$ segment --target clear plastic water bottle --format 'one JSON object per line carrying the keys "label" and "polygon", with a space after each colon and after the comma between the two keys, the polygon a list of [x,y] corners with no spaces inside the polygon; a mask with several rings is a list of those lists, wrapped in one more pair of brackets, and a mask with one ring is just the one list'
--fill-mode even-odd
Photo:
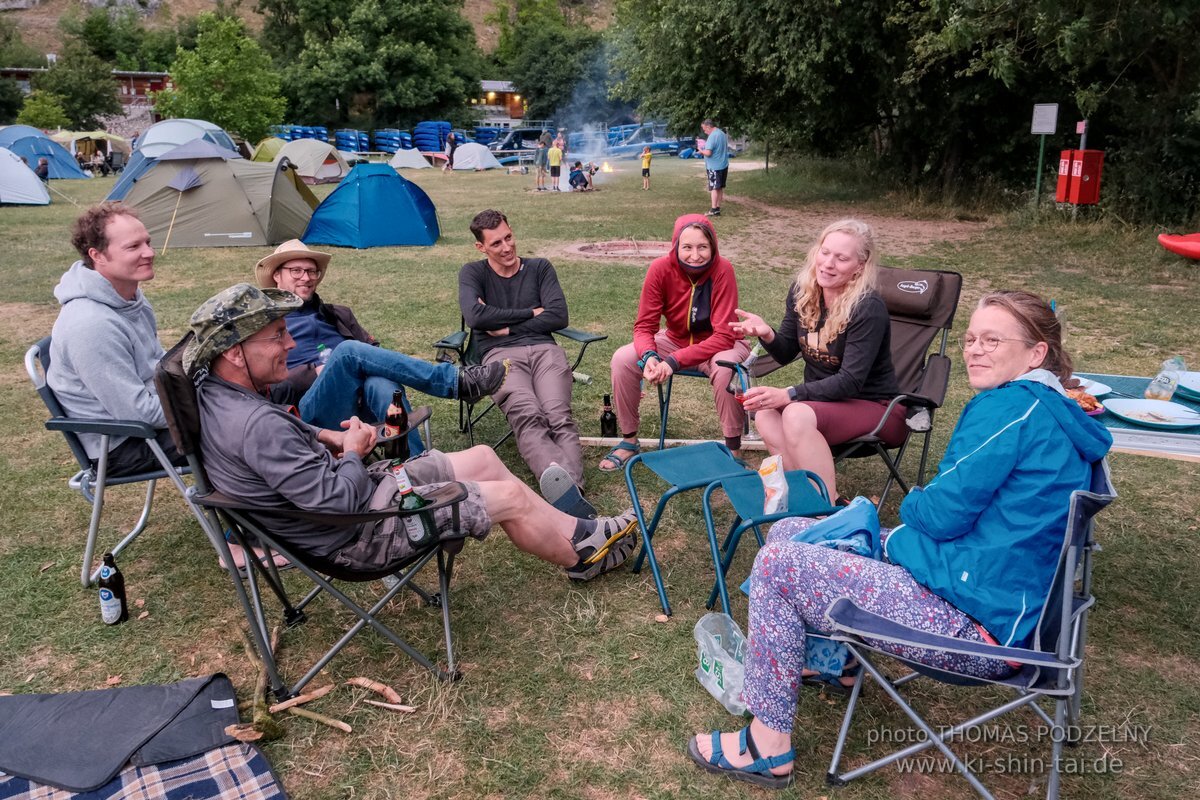
{"label": "clear plastic water bottle", "polygon": [[1148,399],[1170,401],[1178,385],[1181,375],[1186,369],[1183,359],[1179,356],[1175,356],[1163,362],[1161,370],[1149,384],[1146,389],[1144,395]]}
{"label": "clear plastic water bottle", "polygon": [[323,367],[327,364],[331,353],[331,350],[323,343],[317,346],[316,357],[316,365]]}

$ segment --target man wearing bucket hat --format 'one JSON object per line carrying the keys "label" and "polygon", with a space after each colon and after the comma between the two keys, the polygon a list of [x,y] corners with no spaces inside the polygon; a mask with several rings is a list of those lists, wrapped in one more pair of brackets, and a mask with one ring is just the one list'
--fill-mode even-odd
{"label": "man wearing bucket hat", "polygon": [[[309,425],[266,397],[267,389],[287,376],[287,353],[296,346],[283,320],[303,303],[290,292],[238,284],[207,300],[190,318],[193,339],[182,356],[185,370],[201,378],[198,388],[202,453],[209,479],[216,489],[264,508],[295,508],[336,513],[355,513],[393,507],[397,488],[385,461],[366,467],[361,459],[375,446],[375,429],[353,416],[336,431]],[[491,448],[482,445],[457,453],[427,452],[406,462],[407,475],[419,493],[431,491],[444,482],[459,481],[466,487],[468,498],[459,506],[462,531],[481,539],[497,523],[519,549],[563,567],[572,580],[589,580],[624,563],[636,547],[636,519],[631,509],[619,517],[580,520],[558,511],[508,471]],[[349,527],[320,526],[264,516],[263,521],[274,534],[305,551],[349,569],[379,570],[407,556],[403,527],[394,520]],[[445,533],[453,522],[450,509],[435,511],[436,526]]]}
{"label": "man wearing bucket hat", "polygon": [[[396,389],[405,387],[443,398],[477,400],[499,389],[505,378],[506,368],[500,363],[460,368],[452,364],[430,362],[380,347],[378,341],[360,324],[349,307],[324,302],[316,291],[326,272],[332,255],[311,249],[296,239],[282,243],[273,253],[256,263],[255,276],[259,287],[285,290],[297,295],[303,304],[287,316],[286,325],[297,346],[288,354],[289,375],[273,396],[298,404],[303,420],[330,429],[356,413],[382,422]],[[419,453],[423,446],[415,430],[409,439],[411,452]],[[330,352],[324,368],[319,363],[319,345]]]}

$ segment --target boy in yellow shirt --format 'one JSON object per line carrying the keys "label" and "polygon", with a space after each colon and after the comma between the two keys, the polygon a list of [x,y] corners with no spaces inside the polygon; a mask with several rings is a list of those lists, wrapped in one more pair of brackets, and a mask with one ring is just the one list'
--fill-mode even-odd
{"label": "boy in yellow shirt", "polygon": [[643,190],[649,190],[650,186],[650,168],[652,155],[650,147],[646,146],[642,152],[641,157],[641,162],[643,182]]}
{"label": "boy in yellow shirt", "polygon": [[563,157],[563,151],[556,143],[547,150],[547,158],[553,191],[560,191],[560,185],[561,165]]}

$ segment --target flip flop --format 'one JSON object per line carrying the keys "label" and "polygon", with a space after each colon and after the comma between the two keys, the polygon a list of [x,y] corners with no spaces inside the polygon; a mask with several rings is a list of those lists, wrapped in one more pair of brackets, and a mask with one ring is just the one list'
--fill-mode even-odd
{"label": "flip flop", "polygon": [[761,758],[746,725],[739,733],[739,754],[748,752],[755,760],[750,764],[743,767],[735,767],[725,757],[720,742],[721,733],[717,731],[712,732],[712,756],[707,759],[699,752],[695,736],[689,738],[688,754],[695,763],[708,772],[723,775],[732,779],[749,783],[762,787],[779,790],[790,786],[794,779],[793,771],[783,775],[776,775],[769,772],[772,768],[791,763],[795,760],[794,747],[781,755]]}
{"label": "flip flop", "polygon": [[[598,467],[600,471],[608,472],[621,470],[629,459],[634,455],[640,453],[640,445],[627,442],[621,441],[604,456],[602,458]],[[629,455],[624,458],[620,457],[616,454],[620,451],[628,451]]]}

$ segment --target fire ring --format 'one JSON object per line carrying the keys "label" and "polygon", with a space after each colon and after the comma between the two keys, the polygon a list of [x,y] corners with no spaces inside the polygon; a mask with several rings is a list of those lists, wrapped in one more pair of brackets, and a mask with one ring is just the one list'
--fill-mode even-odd
{"label": "fire ring", "polygon": [[651,260],[667,254],[672,243],[665,241],[652,241],[625,239],[610,241],[574,244],[566,248],[567,252],[587,258],[622,260]]}

